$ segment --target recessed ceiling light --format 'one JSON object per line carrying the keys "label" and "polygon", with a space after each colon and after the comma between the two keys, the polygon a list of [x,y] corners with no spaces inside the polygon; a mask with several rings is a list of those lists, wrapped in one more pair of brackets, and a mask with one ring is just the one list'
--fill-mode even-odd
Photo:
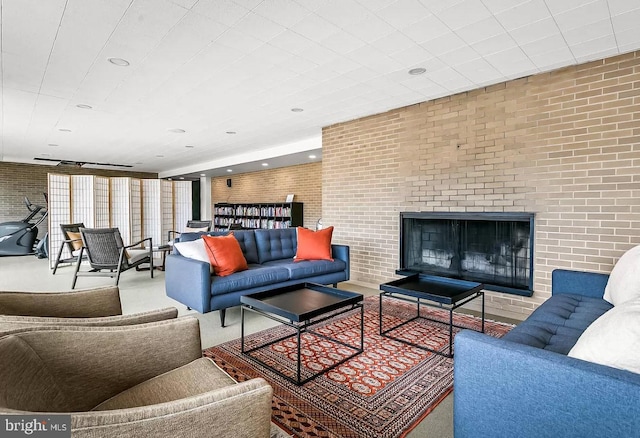
{"label": "recessed ceiling light", "polygon": [[227,172],[233,172],[233,170],[231,169],[227,169]]}
{"label": "recessed ceiling light", "polygon": [[170,181],[173,179],[170,177],[166,179],[169,181]]}
{"label": "recessed ceiling light", "polygon": [[305,110],[301,108],[292,108],[291,111],[294,112],[302,112]]}
{"label": "recessed ceiling light", "polygon": [[176,133],[183,133],[187,132],[183,129],[179,128],[173,128],[168,130],[171,132]]}
{"label": "recessed ceiling light", "polygon": [[70,129],[62,128],[57,129],[61,132],[73,132]]}
{"label": "recessed ceiling light", "polygon": [[92,106],[84,104],[77,104],[76,107],[82,109],[92,109]]}
{"label": "recessed ceiling light", "polygon": [[420,75],[425,73],[426,71],[426,69],[421,67],[419,68],[414,68],[408,71],[409,74],[412,75]]}
{"label": "recessed ceiling light", "polygon": [[200,174],[201,177],[205,177],[207,175],[203,173]]}
{"label": "recessed ceiling light", "polygon": [[193,145],[185,145],[185,148],[192,149],[196,147]]}
{"label": "recessed ceiling light", "polygon": [[157,158],[164,158],[164,155],[156,155]]}
{"label": "recessed ceiling light", "polygon": [[235,131],[226,131],[226,134],[233,135],[237,134],[237,132]]}
{"label": "recessed ceiling light", "polygon": [[48,145],[48,146],[53,147],[57,147],[60,145],[51,143],[49,144]]}
{"label": "recessed ceiling light", "polygon": [[311,159],[315,159],[316,157],[316,155],[309,155],[308,157]]}
{"label": "recessed ceiling light", "polygon": [[108,61],[114,65],[119,66],[125,67],[130,65],[130,64],[127,60],[120,58],[108,58]]}
{"label": "recessed ceiling light", "polygon": [[179,177],[180,180],[184,180],[186,178],[183,177]]}
{"label": "recessed ceiling light", "polygon": [[262,163],[263,168],[264,167],[266,167],[270,164],[266,163]]}

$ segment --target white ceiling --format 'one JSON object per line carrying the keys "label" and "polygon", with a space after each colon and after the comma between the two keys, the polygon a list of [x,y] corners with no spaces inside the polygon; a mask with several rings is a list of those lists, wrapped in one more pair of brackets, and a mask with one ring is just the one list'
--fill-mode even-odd
{"label": "white ceiling", "polygon": [[[640,0],[123,0],[1,0],[1,130],[0,160],[32,163],[35,157],[134,165],[133,170],[159,172],[162,177],[185,175],[220,175],[242,163],[254,163],[257,170],[272,157],[296,153],[290,162],[304,161],[310,152],[321,153],[321,127],[395,108],[536,73],[640,49]],[[107,61],[111,57],[126,59],[131,65],[122,68]],[[425,75],[408,75],[409,68],[425,67]],[[92,109],[78,109],[77,104],[91,105]],[[185,129],[185,133],[170,132],[175,128]]]}

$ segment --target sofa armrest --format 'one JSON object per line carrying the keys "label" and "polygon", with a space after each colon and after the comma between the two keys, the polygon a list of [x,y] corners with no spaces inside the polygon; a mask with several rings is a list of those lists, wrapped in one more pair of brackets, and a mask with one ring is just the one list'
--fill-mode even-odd
{"label": "sofa armrest", "polygon": [[200,261],[184,257],[177,254],[170,254],[166,256],[165,265],[165,288],[167,296],[201,313],[205,313],[211,311],[211,281],[210,264]]}
{"label": "sofa armrest", "polygon": [[195,436],[204,436],[218,438],[266,438],[270,437],[272,390],[271,386],[261,378],[255,378],[238,384],[171,402],[137,408],[71,414],[71,426],[74,437],[79,438],[100,436],[127,437],[151,437],[168,436],[180,438],[189,438]]}
{"label": "sofa armrest", "polygon": [[343,245],[331,244],[332,252],[332,258],[344,261],[346,265],[346,277],[345,281],[349,280],[350,276],[350,249],[348,245]]}
{"label": "sofa armrest", "polygon": [[455,337],[454,394],[454,434],[456,438],[485,436],[498,437],[519,437],[524,438],[561,436],[565,438],[623,436],[635,436],[640,428],[639,408],[640,375],[572,358],[552,352],[495,338],[465,329]]}
{"label": "sofa armrest", "polygon": [[602,298],[609,276],[608,274],[557,269],[552,272],[552,295],[565,294],[574,294],[597,298]]}
{"label": "sofa armrest", "polygon": [[123,314],[122,312],[118,286],[110,286],[76,291],[54,292],[16,292],[0,291],[0,314],[7,315],[37,316],[46,317],[103,317]]}

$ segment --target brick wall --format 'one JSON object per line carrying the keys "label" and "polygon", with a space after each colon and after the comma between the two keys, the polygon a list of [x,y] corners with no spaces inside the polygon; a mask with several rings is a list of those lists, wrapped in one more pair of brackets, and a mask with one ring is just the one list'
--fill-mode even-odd
{"label": "brick wall", "polygon": [[386,113],[327,127],[323,131],[323,214],[325,224],[335,225],[334,241],[351,245],[351,276],[353,280],[376,284],[396,278],[393,271],[399,267],[399,211],[456,211],[536,212],[534,283],[535,292],[531,298],[489,292],[488,312],[522,319],[549,296],[551,271],[556,268],[609,272],[619,256],[640,241],[640,51],[534,76],[390,111]]}
{"label": "brick wall", "polygon": [[[0,222],[20,220],[27,214],[27,210],[22,200],[26,195],[33,204],[44,204],[43,192],[47,192],[48,181],[47,174],[51,173],[68,174],[97,175],[110,177],[123,176],[138,178],[157,178],[157,173],[130,172],[83,168],[46,166],[42,165],[4,162],[0,162]],[[47,226],[46,221],[39,226],[39,234],[41,238],[46,231]]]}
{"label": "brick wall", "polygon": [[[317,220],[321,217],[322,207],[322,162],[313,163],[248,173],[212,178],[212,206],[216,203],[222,202],[237,203],[254,203],[284,202],[288,194],[295,194],[294,201],[304,203],[304,226],[311,229],[315,229]],[[227,187],[226,182],[228,178],[232,178],[232,187]]]}

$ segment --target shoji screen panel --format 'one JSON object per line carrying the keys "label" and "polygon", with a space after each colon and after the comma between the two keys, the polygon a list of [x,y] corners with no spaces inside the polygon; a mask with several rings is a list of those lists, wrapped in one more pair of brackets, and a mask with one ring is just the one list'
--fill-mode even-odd
{"label": "shoji screen panel", "polygon": [[154,244],[158,245],[167,243],[168,239],[168,232],[176,229],[174,225],[173,198],[173,190],[174,186],[173,181],[161,180],[161,207],[162,217],[161,230],[162,228],[161,240],[157,241],[154,238]]}
{"label": "shoji screen panel", "polygon": [[[50,268],[53,268],[59,248],[63,241],[64,237],[60,228],[60,224],[67,224],[71,223],[71,204],[70,181],[70,176],[48,173],[48,213],[49,247],[49,258]],[[66,246],[61,258],[68,258],[71,256]]]}
{"label": "shoji screen panel", "polygon": [[72,213],[71,218],[74,223],[83,222],[87,228],[104,228],[109,227],[110,222],[109,205],[109,179],[104,177],[81,175],[73,175],[71,178],[71,209]]}
{"label": "shoji screen panel", "polygon": [[162,236],[162,220],[161,197],[161,180],[142,179],[142,204],[143,226],[143,238],[152,237],[154,246],[163,242],[167,238]]}
{"label": "shoji screen panel", "polygon": [[173,188],[174,200],[173,208],[174,214],[174,220],[175,230],[182,232],[188,221],[192,219],[192,183],[189,181],[176,181]]}
{"label": "shoji screen panel", "polygon": [[94,222],[96,228],[108,228],[110,225],[110,214],[109,191],[109,178],[103,177],[95,176],[93,189],[94,193]]}
{"label": "shoji screen panel", "polygon": [[110,179],[110,185],[111,227],[116,227],[119,229],[125,245],[128,245],[141,240],[142,218],[140,194],[140,180],[127,177],[114,177]]}

